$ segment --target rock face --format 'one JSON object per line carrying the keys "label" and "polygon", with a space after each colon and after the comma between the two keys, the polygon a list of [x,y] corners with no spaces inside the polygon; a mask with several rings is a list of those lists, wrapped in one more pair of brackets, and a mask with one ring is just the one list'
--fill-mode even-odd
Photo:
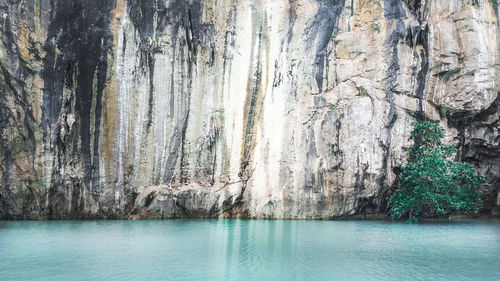
{"label": "rock face", "polygon": [[500,205],[500,29],[497,6],[485,0],[152,0],[85,1],[81,0],[0,0],[0,168],[0,218],[171,218],[176,217],[329,218],[366,213],[385,214],[387,197],[397,183],[397,175],[405,161],[411,122],[426,118],[438,121],[447,133],[447,141],[458,145],[457,160],[471,161],[486,177],[483,212],[494,210]]}

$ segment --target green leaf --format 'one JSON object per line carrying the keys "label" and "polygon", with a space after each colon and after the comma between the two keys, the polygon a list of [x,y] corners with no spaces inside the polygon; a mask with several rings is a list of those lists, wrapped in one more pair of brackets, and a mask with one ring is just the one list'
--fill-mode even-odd
{"label": "green leaf", "polygon": [[485,182],[484,176],[477,173],[472,164],[452,161],[447,158],[457,149],[452,145],[448,145],[441,143],[445,133],[435,122],[413,122],[413,129],[409,138],[414,144],[408,149],[409,155],[407,164],[403,166],[398,189],[389,198],[388,205],[391,210],[391,215],[394,220],[403,217],[408,217],[408,223],[418,223],[417,216],[429,217],[478,210],[481,203],[480,196],[480,184]]}

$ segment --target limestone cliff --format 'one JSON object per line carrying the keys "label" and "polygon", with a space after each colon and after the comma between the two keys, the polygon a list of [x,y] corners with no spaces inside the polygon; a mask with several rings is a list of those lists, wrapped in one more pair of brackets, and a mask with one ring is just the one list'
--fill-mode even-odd
{"label": "limestone cliff", "polygon": [[427,118],[439,121],[447,133],[447,141],[458,146],[457,160],[471,161],[486,176],[484,213],[500,206],[500,28],[497,5],[486,0],[94,0],[0,0],[0,218],[161,218],[184,217],[323,218],[368,213],[385,214],[387,196],[392,192],[405,159],[411,121]]}

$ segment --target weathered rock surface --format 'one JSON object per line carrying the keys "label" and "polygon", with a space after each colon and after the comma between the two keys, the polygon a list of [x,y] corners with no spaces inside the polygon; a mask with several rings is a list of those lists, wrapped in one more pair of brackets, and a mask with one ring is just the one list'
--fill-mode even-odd
{"label": "weathered rock surface", "polygon": [[135,0],[97,1],[69,0],[0,0],[0,214],[0,218],[153,218],[193,217],[328,218],[357,214],[385,212],[387,196],[391,193],[406,156],[411,121],[424,118],[436,120],[446,129],[448,142],[458,145],[457,159],[472,162],[486,177],[483,211],[488,213],[500,205],[500,27],[497,7],[486,0],[224,0]]}

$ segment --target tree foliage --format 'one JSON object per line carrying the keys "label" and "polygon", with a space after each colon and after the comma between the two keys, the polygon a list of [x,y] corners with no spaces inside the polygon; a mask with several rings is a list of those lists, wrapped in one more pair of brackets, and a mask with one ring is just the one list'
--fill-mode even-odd
{"label": "tree foliage", "polygon": [[408,217],[408,223],[417,222],[417,216],[430,217],[454,213],[479,211],[478,207],[481,202],[479,185],[485,181],[484,177],[476,172],[472,164],[464,162],[456,162],[448,159],[456,149],[455,146],[443,144],[444,131],[436,123],[427,121],[413,123],[413,129],[409,138],[414,143],[409,149],[408,163],[403,167],[400,177],[400,186],[390,198],[388,202],[393,220]]}

